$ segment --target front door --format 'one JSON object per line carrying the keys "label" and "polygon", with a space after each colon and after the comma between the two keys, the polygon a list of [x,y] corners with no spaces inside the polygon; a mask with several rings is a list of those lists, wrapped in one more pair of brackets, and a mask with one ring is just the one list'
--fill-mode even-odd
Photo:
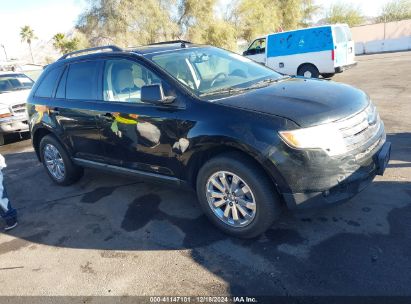
{"label": "front door", "polygon": [[259,38],[254,41],[250,46],[243,54],[244,56],[257,62],[260,63],[266,64],[266,39],[264,38]]}
{"label": "front door", "polygon": [[100,109],[98,121],[101,132],[101,139],[104,149],[106,161],[110,164],[130,169],[162,174],[171,176],[175,176],[178,167],[177,160],[172,150],[177,140],[175,115],[176,107],[172,105],[158,105],[142,103],[140,97],[141,87],[148,84],[159,83],[165,84],[161,79],[140,63],[126,59],[114,59],[105,61],[103,79],[103,93],[104,105]]}

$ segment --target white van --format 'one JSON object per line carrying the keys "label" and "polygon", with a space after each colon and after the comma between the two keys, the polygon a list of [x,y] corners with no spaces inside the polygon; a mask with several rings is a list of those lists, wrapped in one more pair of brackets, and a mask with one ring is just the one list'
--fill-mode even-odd
{"label": "white van", "polygon": [[349,26],[345,24],[335,24],[276,33],[255,39],[250,45],[243,55],[258,62],[262,63],[278,72],[285,74],[317,78],[321,75],[326,78],[332,77],[335,74],[355,65],[356,63],[354,59],[355,55],[354,44]]}

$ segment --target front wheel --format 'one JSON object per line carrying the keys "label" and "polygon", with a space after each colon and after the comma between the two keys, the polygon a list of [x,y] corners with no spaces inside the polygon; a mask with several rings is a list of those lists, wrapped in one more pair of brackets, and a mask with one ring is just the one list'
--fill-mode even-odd
{"label": "front wheel", "polygon": [[83,168],[74,165],[64,147],[60,144],[56,138],[50,135],[46,135],[48,136],[43,137],[40,143],[40,152],[41,160],[48,174],[54,182],[60,185],[69,185],[75,182],[81,178],[83,174]]}
{"label": "front wheel", "polygon": [[200,169],[197,179],[197,193],[199,202],[205,213],[214,224],[226,233],[236,237],[247,238],[252,238],[257,236],[266,231],[279,216],[281,212],[280,201],[279,197],[273,188],[274,186],[270,181],[262,170],[251,160],[239,153],[230,153],[210,160]]}

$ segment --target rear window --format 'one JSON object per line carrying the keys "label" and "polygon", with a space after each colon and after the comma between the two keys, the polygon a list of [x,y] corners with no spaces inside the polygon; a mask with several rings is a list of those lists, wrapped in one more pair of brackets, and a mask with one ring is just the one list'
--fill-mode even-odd
{"label": "rear window", "polygon": [[66,98],[69,99],[94,100],[98,99],[98,75],[100,63],[99,61],[88,61],[70,64],[66,82]]}
{"label": "rear window", "polygon": [[63,67],[58,67],[49,71],[46,76],[42,79],[36,91],[35,96],[48,98],[52,97],[53,91],[63,69]]}
{"label": "rear window", "polygon": [[344,30],[348,41],[352,41],[352,34],[350,29],[347,25],[346,27],[345,25]]}
{"label": "rear window", "polygon": [[347,41],[346,35],[344,29],[341,27],[335,27],[335,37],[336,43],[343,43]]}

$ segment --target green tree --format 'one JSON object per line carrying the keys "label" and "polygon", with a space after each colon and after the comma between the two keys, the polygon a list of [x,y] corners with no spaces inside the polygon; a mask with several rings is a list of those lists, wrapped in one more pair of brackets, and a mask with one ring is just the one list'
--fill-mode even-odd
{"label": "green tree", "polygon": [[346,23],[350,26],[354,26],[359,25],[364,22],[364,18],[359,8],[353,5],[348,4],[339,2],[332,5],[331,6],[326,13],[326,22],[331,24],[338,23]]}
{"label": "green tree", "polygon": [[385,22],[398,21],[406,19],[411,19],[411,0],[392,0],[388,2],[382,7],[381,14],[378,18],[378,22]]}
{"label": "green tree", "polygon": [[258,1],[252,0],[241,0],[236,8],[235,17],[236,15],[236,25],[239,32],[239,37],[249,41],[259,36],[278,31],[281,25],[279,8],[276,1],[268,0],[262,0]]}
{"label": "green tree", "polygon": [[80,17],[76,28],[85,35],[92,46],[114,43],[123,46],[127,46],[151,43],[167,39],[171,39],[177,37],[177,27],[171,16],[170,11],[173,0],[91,0],[89,7]]}
{"label": "green tree", "polygon": [[314,4],[314,0],[302,0],[301,4],[302,16],[300,23],[301,28],[302,27],[307,27],[311,25],[312,23],[312,18],[316,15],[321,11],[321,6]]}
{"label": "green tree", "polygon": [[57,33],[57,34],[53,36],[53,46],[63,54],[71,52],[79,49],[80,47],[80,40],[76,37],[74,37],[70,39],[66,37],[63,33]]}
{"label": "green tree", "polygon": [[281,23],[281,28],[284,30],[290,30],[298,28],[301,22],[303,16],[302,5],[302,0],[278,0],[278,9],[280,17]]}
{"label": "green tree", "polygon": [[32,61],[32,63],[34,63],[34,59],[33,57],[31,44],[34,39],[36,39],[36,37],[34,33],[34,31],[30,26],[26,25],[22,27],[20,33],[21,40],[22,42],[26,42],[28,44]]}

